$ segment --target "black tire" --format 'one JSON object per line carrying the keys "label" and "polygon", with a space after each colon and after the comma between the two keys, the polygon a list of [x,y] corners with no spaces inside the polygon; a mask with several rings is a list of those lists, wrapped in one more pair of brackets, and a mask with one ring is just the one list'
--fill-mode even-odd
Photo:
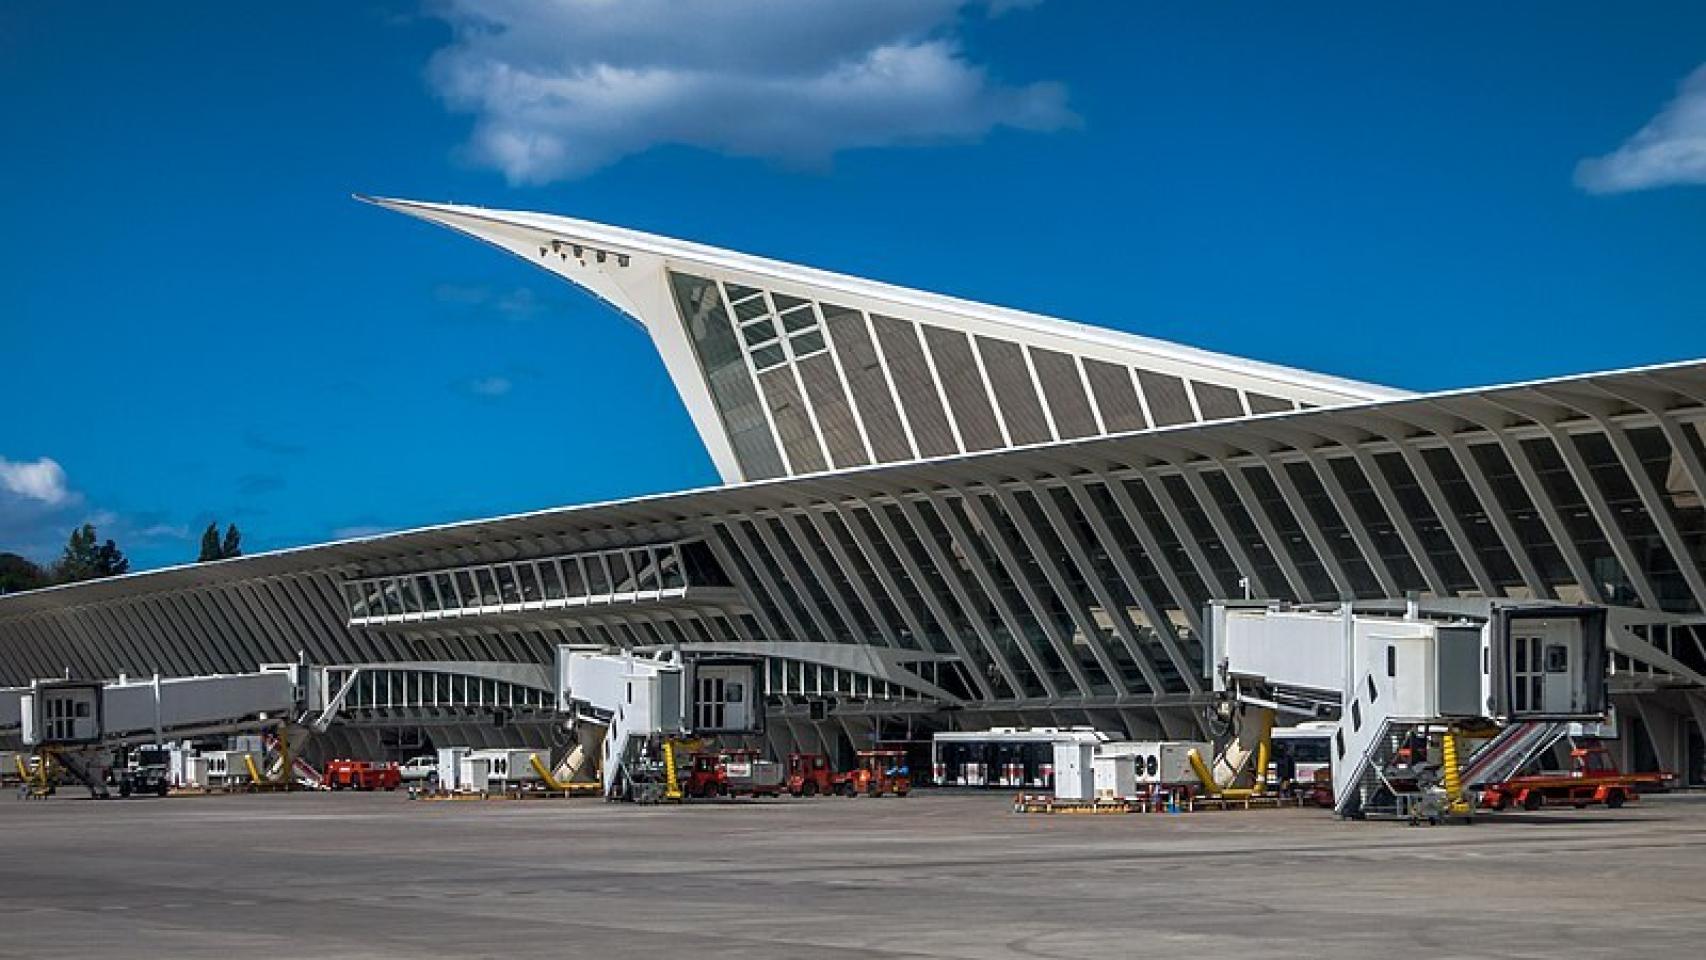
{"label": "black tire", "polygon": [[1524,794],[1522,801],[1522,806],[1525,811],[1532,812],[1540,810],[1544,803],[1544,798],[1538,790],[1531,790]]}
{"label": "black tire", "polygon": [[841,796],[849,798],[856,796],[857,791],[852,784],[849,782],[839,785],[837,792]]}
{"label": "black tire", "polygon": [[1624,792],[1620,789],[1614,789],[1609,791],[1606,797],[1605,804],[1609,809],[1619,809],[1624,805],[1626,798]]}
{"label": "black tire", "polygon": [[803,795],[807,797],[815,797],[818,793],[818,784],[814,781],[807,781],[802,790]]}

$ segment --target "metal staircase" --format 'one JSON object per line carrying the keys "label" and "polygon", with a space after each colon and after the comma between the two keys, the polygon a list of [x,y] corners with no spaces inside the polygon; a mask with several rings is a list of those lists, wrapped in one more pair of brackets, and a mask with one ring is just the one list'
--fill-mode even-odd
{"label": "metal staircase", "polygon": [[1473,789],[1504,782],[1515,776],[1536,759],[1544,755],[1569,733],[1570,725],[1562,722],[1530,721],[1509,724],[1497,736],[1483,744],[1474,752],[1463,769],[1463,783]]}
{"label": "metal staircase", "polygon": [[[76,751],[63,751],[55,750],[50,752],[52,760],[66,775],[87,788],[91,797],[95,799],[106,799],[111,795],[107,782],[109,767],[103,754]],[[45,755],[41,762],[46,769],[47,759]]]}
{"label": "metal staircase", "polygon": [[1396,700],[1386,678],[1366,672],[1361,680],[1345,693],[1339,727],[1333,738],[1333,781],[1336,813],[1348,817],[1362,816],[1388,804],[1386,795],[1394,793],[1382,771],[1397,754],[1399,737],[1409,730],[1392,724],[1387,707]]}

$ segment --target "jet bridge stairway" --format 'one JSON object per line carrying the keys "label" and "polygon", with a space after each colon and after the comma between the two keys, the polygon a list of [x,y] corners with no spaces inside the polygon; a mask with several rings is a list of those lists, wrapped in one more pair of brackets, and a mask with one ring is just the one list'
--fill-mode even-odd
{"label": "jet bridge stairway", "polygon": [[1545,721],[1528,721],[1511,724],[1501,729],[1497,736],[1483,744],[1473,753],[1463,768],[1463,782],[1472,788],[1504,782],[1515,776],[1537,758],[1542,757],[1569,733],[1569,723]]}

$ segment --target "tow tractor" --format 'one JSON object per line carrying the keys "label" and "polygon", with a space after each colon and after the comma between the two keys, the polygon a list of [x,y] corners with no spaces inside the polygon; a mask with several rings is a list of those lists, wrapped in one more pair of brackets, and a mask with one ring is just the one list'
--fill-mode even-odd
{"label": "tow tractor", "polygon": [[123,764],[114,768],[110,779],[121,797],[141,795],[167,796],[169,791],[170,754],[165,746],[154,744],[144,744],[128,749],[128,756]]}
{"label": "tow tractor", "polygon": [[681,788],[688,798],[704,798],[722,796],[728,794],[728,785],[726,772],[723,767],[721,754],[714,752],[697,752],[692,755],[690,772]]}
{"label": "tow tractor", "polygon": [[683,787],[685,794],[693,798],[746,795],[775,797],[780,795],[784,785],[777,763],[762,759],[757,750],[743,748],[720,751],[702,751],[693,754],[691,771]]}
{"label": "tow tractor", "polygon": [[1489,786],[1481,792],[1479,802],[1482,807],[1500,811],[1516,805],[1527,811],[1535,811],[1546,805],[1569,805],[1578,809],[1600,803],[1613,810],[1638,799],[1641,787],[1664,787],[1675,775],[1664,771],[1649,773],[1623,773],[1618,770],[1605,747],[1596,743],[1571,749],[1571,769],[1567,771],[1545,771],[1530,775],[1517,777]]}
{"label": "tow tractor", "polygon": [[836,786],[836,773],[827,755],[819,753],[796,753],[789,754],[788,762],[789,774],[787,781],[787,790],[793,797],[807,797],[833,793]]}
{"label": "tow tractor", "polygon": [[857,751],[856,768],[836,777],[837,792],[844,796],[852,797],[862,793],[874,797],[879,797],[886,793],[891,793],[898,797],[905,797],[911,790],[910,772],[904,751],[891,749]]}

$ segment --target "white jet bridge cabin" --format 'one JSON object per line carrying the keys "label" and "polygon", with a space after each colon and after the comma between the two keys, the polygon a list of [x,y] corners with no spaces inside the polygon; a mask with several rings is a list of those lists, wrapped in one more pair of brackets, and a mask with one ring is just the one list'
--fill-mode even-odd
{"label": "white jet bridge cabin", "polygon": [[[1601,722],[1606,710],[1606,609],[1600,606],[1488,599],[1304,609],[1266,602],[1219,602],[1208,609],[1215,691],[1222,696],[1218,717],[1233,732],[1228,744],[1266,739],[1275,715],[1338,721],[1331,740],[1335,810],[1342,816],[1468,817],[1465,772],[1486,778],[1490,766],[1532,753],[1536,744],[1574,722]],[[1217,759],[1221,775],[1238,775],[1252,750],[1225,749]],[[1458,757],[1459,736],[1486,740],[1481,749],[1467,759]]]}

